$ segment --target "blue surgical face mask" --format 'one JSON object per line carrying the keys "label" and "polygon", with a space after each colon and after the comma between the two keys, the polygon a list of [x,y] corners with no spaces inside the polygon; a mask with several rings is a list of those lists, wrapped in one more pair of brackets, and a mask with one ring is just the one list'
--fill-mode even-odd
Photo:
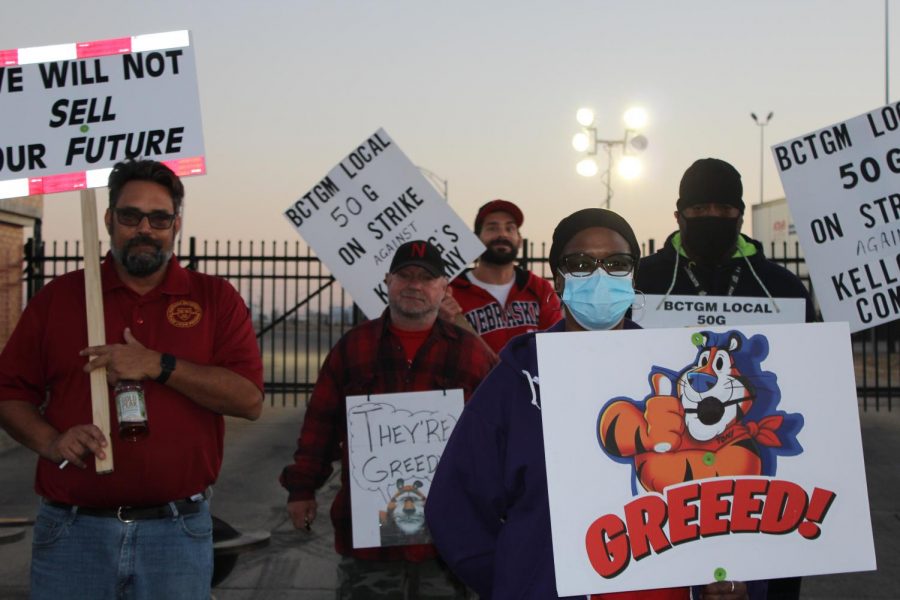
{"label": "blue surgical face mask", "polygon": [[565,282],[562,300],[577,323],[587,330],[608,330],[619,323],[628,309],[634,302],[635,294],[631,275],[624,277],[615,277],[608,274],[601,269],[597,269],[594,273],[586,277],[576,277],[563,272]]}

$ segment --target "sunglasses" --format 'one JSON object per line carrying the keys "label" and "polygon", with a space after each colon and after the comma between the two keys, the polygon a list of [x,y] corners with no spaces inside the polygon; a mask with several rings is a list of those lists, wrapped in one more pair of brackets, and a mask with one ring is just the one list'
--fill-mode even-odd
{"label": "sunglasses", "polygon": [[567,273],[575,277],[586,277],[592,275],[598,268],[602,268],[608,274],[615,277],[624,277],[633,272],[636,262],[636,258],[629,254],[615,254],[602,258],[598,258],[582,253],[577,253],[560,257],[559,267]]}
{"label": "sunglasses", "polygon": [[146,216],[151,228],[162,230],[171,228],[175,220],[176,214],[162,211],[154,211],[147,213],[134,208],[115,208],[115,213],[117,221],[120,225],[132,227],[137,227]]}

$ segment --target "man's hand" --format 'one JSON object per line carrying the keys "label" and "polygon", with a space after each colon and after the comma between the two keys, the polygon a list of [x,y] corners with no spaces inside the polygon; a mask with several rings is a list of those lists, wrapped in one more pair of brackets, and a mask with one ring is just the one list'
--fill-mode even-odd
{"label": "man's hand", "polygon": [[448,286],[439,308],[439,318],[443,319],[447,321],[456,323],[458,318],[463,316],[461,307],[454,297],[450,286]]}
{"label": "man's hand", "polygon": [[311,525],[316,518],[317,510],[317,502],[314,500],[300,500],[288,502],[287,507],[288,512],[293,524],[296,529],[304,529],[306,532],[311,530]]}
{"label": "man's hand", "polygon": [[106,367],[108,383],[114,386],[120,380],[132,380],[137,381],[158,376],[161,369],[160,364],[160,353],[146,348],[133,336],[129,328],[125,328],[124,333],[125,344],[112,344],[85,348],[79,354],[83,356],[90,356],[95,357],[83,368],[86,373],[101,367]]}
{"label": "man's hand", "polygon": [[103,448],[107,446],[107,441],[101,430],[93,424],[85,424],[72,427],[55,438],[51,443],[43,455],[53,462],[60,463],[65,460],[72,464],[81,468],[87,467],[82,459],[86,456],[92,454],[103,460],[106,456]]}
{"label": "man's hand", "polygon": [[661,374],[655,374],[652,379],[654,395],[646,401],[645,416],[648,426],[648,435],[652,449],[660,453],[678,449],[685,425],[683,408],[678,398],[672,395],[672,384],[670,380]]}
{"label": "man's hand", "polygon": [[702,600],[748,600],[749,597],[745,583],[738,581],[721,581],[715,583],[709,584],[704,587],[701,594]]}

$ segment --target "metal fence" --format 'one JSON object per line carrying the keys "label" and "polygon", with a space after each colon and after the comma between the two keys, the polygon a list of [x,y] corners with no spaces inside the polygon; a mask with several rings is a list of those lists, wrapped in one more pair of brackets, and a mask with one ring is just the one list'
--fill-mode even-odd
{"label": "metal fence", "polygon": [[[361,318],[351,299],[317,258],[301,242],[229,241],[205,241],[199,244],[194,237],[179,242],[175,252],[184,267],[223,277],[232,283],[249,307],[263,359],[265,391],[272,403],[297,405],[308,396],[316,380],[321,363],[335,342]],[[24,253],[24,288],[27,300],[47,282],[57,276],[81,267],[83,254],[80,242],[46,242],[38,246],[28,239]],[[101,256],[106,252],[101,242]]]}
{"label": "metal fence", "polygon": [[[852,334],[851,338],[858,398],[861,406],[866,410],[873,408],[877,411],[885,408],[890,411],[894,399],[900,399],[900,319],[895,321]],[[815,293],[798,243],[788,244],[773,244],[766,251],[766,255],[795,273],[810,290],[815,301]]]}
{"label": "metal fence", "polygon": [[[296,405],[307,397],[315,382],[319,368],[327,353],[342,334],[363,318],[351,299],[317,258],[300,242],[227,241],[199,242],[191,236],[185,246],[180,239],[176,252],[185,267],[226,278],[234,285],[250,308],[263,359],[266,392],[272,403]],[[900,320],[852,335],[852,343],[859,401],[864,409],[891,410],[893,398],[900,398]],[[27,300],[47,281],[58,275],[80,268],[82,260],[80,242],[49,242],[37,246],[30,239],[25,246],[24,281]],[[766,249],[766,254],[796,274],[811,289],[808,273],[798,245],[779,244]],[[526,240],[520,264],[549,279],[548,248],[545,242],[537,245]],[[652,240],[641,248],[646,253],[652,253],[654,246]]]}

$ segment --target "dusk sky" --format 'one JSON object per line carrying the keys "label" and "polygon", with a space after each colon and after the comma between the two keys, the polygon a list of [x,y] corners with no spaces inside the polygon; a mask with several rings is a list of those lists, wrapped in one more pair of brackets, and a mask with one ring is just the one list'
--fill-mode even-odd
{"label": "dusk sky", "polygon": [[[295,240],[296,234],[281,213],[361,141],[383,126],[413,162],[448,180],[450,205],[470,224],[479,205],[498,196],[517,202],[525,211],[524,235],[535,241],[549,241],[555,223],[574,210],[602,203],[606,191],[599,177],[583,178],[574,171],[580,156],[571,146],[577,108],[593,106],[602,138],[623,136],[622,112],[636,104],[649,112],[642,177],[626,182],[614,175],[612,207],[631,221],[641,241],[653,237],[659,245],[675,225],[672,217],[680,175],[697,158],[712,156],[728,160],[743,174],[745,202],[759,200],[759,130],[749,115],[775,113],[765,132],[767,146],[884,105],[884,1],[772,0],[739,1],[703,0],[429,2],[400,0],[368,2],[262,0],[254,1],[31,0],[5,3],[0,30],[0,48],[18,48],[189,29],[195,46],[208,175],[187,179],[185,233],[202,239]],[[45,239],[80,239],[78,194],[64,193],[45,197]],[[767,148],[764,198],[784,196]],[[891,34],[895,33],[899,8],[891,2]],[[894,72],[900,55],[892,38],[891,67]]]}

